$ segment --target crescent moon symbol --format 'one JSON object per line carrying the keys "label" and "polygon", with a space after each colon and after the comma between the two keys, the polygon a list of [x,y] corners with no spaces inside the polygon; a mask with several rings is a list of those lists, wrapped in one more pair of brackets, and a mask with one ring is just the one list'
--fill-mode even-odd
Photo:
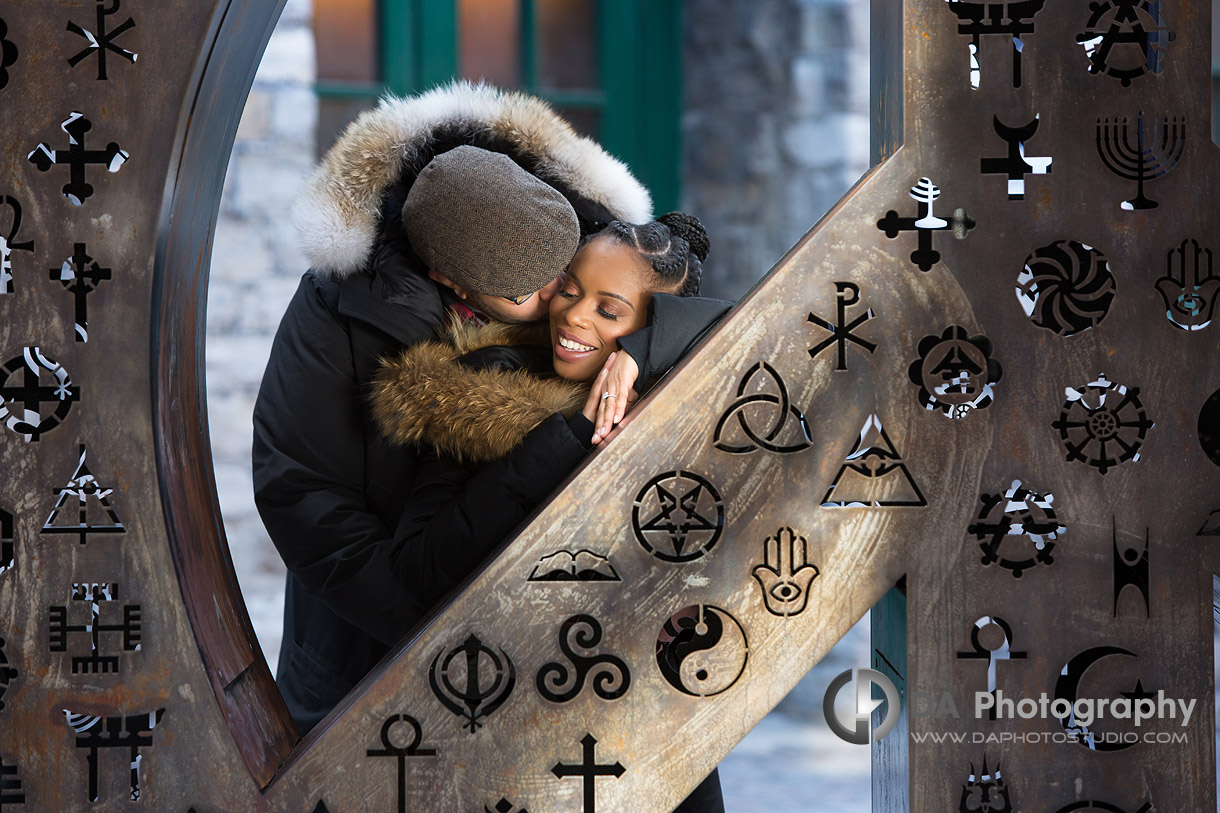
{"label": "crescent moon symbol", "polygon": [[[1086,671],[1097,662],[1111,655],[1123,655],[1133,657],[1139,657],[1134,653],[1117,646],[1098,646],[1083,651],[1072,657],[1064,667],[1055,685],[1055,700],[1065,699],[1073,708],[1078,697],[1079,687]],[[1097,751],[1116,751],[1130,747],[1133,743],[1082,742],[1082,744]],[[1067,731],[1069,717],[1060,718],[1060,725]]]}

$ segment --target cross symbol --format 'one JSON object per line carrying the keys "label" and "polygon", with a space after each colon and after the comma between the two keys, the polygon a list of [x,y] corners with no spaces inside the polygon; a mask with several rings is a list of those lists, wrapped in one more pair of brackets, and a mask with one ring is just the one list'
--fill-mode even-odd
{"label": "cross symbol", "polygon": [[853,320],[849,325],[846,321],[846,309],[859,301],[859,287],[852,282],[835,282],[837,305],[837,326],[811,312],[807,316],[808,321],[832,333],[832,335],[808,351],[811,357],[815,357],[833,343],[837,343],[837,363],[835,369],[840,372],[847,369],[845,353],[848,341],[854,342],[872,354],[878,345],[856,336],[854,331],[864,323],[875,317],[875,313],[869,308]]}
{"label": "cross symbol", "polygon": [[1024,142],[1032,138],[1038,128],[1039,120],[1037,116],[1025,126],[1013,128],[1002,124],[997,116],[993,116],[993,125],[997,135],[1008,143],[1008,155],[1002,158],[981,158],[981,174],[1006,174],[1008,179],[1008,200],[1023,200],[1025,189],[1024,175],[1030,173],[1038,175],[1051,173],[1052,160],[1051,156],[1026,156]]}
{"label": "cross symbol", "polygon": [[86,296],[97,288],[100,282],[111,279],[111,269],[102,267],[86,253],[86,243],[74,243],[74,254],[59,267],[50,269],[50,281],[59,281],[74,297],[75,311],[74,315],[76,342],[88,342]]}
{"label": "cross symbol", "polygon": [[[27,436],[28,441],[37,441],[42,433],[56,427],[67,414],[72,404],[79,400],[79,390],[71,386],[71,382],[62,366],[42,355],[37,347],[27,347],[23,356],[11,360],[0,369],[0,417],[7,416],[6,425],[14,431]],[[43,403],[58,403],[54,415],[43,418],[39,409]],[[40,385],[40,377],[45,370],[55,377],[54,385]],[[19,371],[22,377],[20,386],[7,384]],[[19,403],[25,409],[20,415],[14,406]]]}
{"label": "cross symbol", "polygon": [[[393,757],[397,758],[398,778],[398,813],[406,813],[406,758],[411,757],[436,756],[435,748],[420,748],[422,740],[422,727],[413,716],[405,714],[389,716],[383,723],[380,736],[384,747],[380,749],[366,749],[366,755],[372,757]],[[395,744],[391,737],[391,729],[400,722],[411,729],[412,740],[404,746]],[[327,810],[320,800],[315,812]]]}
{"label": "cross symbol", "polygon": [[[957,659],[986,659],[988,663],[987,677],[988,691],[994,699],[997,687],[997,665],[1000,660],[1025,659],[1027,652],[1011,650],[1012,630],[1008,623],[1000,617],[984,616],[976,621],[970,633],[973,650],[957,652]],[[995,646],[989,646],[981,640],[980,634],[983,630],[994,625],[1002,631],[1003,637]],[[990,719],[996,720],[996,712],[994,704],[989,712]]]}
{"label": "cross symbol", "polygon": [[[916,250],[910,254],[910,258],[922,272],[927,272],[940,261],[941,254],[933,248],[933,232],[950,229],[960,240],[977,224],[962,209],[956,210],[951,221],[946,221],[930,216],[930,200],[916,197],[918,209],[917,217],[900,217],[895,210],[889,210],[884,218],[877,222],[877,227],[885,233],[888,238],[893,239],[902,231],[916,231],[918,235],[918,245]],[[911,195],[915,198],[915,188]]]}
{"label": "cross symbol", "polygon": [[130,17],[116,28],[110,31],[106,30],[106,17],[118,13],[120,6],[120,0],[112,0],[113,5],[107,9],[106,2],[99,0],[96,7],[98,36],[69,20],[67,30],[85,38],[89,43],[84,49],[68,60],[69,66],[74,67],[89,56],[96,53],[98,57],[98,80],[106,80],[106,51],[112,51],[119,56],[134,64],[139,56],[116,45],[113,41],[124,32],[136,26],[134,20]]}
{"label": "cross symbol", "polygon": [[114,142],[109,142],[104,150],[87,150],[84,143],[85,135],[93,125],[80,111],[74,111],[61,124],[61,128],[69,137],[69,150],[55,150],[45,143],[40,143],[27,157],[41,171],[48,171],[52,165],[68,165],[70,169],[70,181],[61,189],[69,201],[78,206],[93,194],[94,188],[85,181],[85,169],[87,164],[103,164],[111,174],[117,172],[130,156]]}
{"label": "cross symbol", "polygon": [[587,733],[581,741],[582,747],[582,763],[577,765],[558,763],[551,770],[560,779],[571,776],[582,776],[584,781],[583,792],[583,813],[595,813],[595,780],[597,776],[612,776],[619,779],[626,770],[618,761],[609,765],[597,765],[595,759],[594,752],[597,741],[592,735]]}

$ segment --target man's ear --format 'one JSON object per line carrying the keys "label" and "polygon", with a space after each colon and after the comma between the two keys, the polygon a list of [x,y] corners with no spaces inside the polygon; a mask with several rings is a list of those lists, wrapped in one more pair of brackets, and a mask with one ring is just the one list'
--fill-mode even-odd
{"label": "man's ear", "polygon": [[461,300],[466,300],[470,292],[462,286],[436,271],[429,268],[428,273],[429,278],[435,282],[451,289]]}

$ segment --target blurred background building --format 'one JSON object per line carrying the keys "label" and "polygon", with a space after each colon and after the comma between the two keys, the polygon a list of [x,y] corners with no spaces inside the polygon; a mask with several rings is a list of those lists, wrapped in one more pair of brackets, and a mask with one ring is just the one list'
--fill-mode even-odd
{"label": "blurred background building", "polygon": [[[307,173],[349,120],[385,93],[411,94],[459,76],[535,93],[629,165],[651,190],[657,213],[679,208],[701,217],[713,239],[703,293],[733,300],[743,295],[859,178],[869,163],[868,1],[853,0],[288,0],[256,76],[231,157],[213,244],[206,352],[211,438],[225,525],[242,588],[266,655],[274,669],[280,638],[283,568],[254,510],[249,469],[252,407],[275,327],[306,266],[289,222],[289,208]],[[834,673],[870,662],[866,620],[740,745],[721,770],[730,811],[868,810],[868,750],[835,740],[821,720],[821,696]]]}

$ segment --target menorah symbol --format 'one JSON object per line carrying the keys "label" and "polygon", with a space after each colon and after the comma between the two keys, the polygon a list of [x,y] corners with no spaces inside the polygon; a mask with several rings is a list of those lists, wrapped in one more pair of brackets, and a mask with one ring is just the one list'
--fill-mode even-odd
{"label": "menorah symbol", "polygon": [[1098,154],[1108,169],[1119,177],[1137,182],[1137,196],[1122,203],[1121,208],[1128,210],[1155,209],[1159,204],[1144,195],[1144,182],[1165,176],[1176,166],[1183,154],[1186,140],[1185,116],[1177,117],[1155,118],[1150,136],[1146,135],[1142,111],[1137,115],[1135,144],[1131,143],[1127,118],[1098,119],[1096,141]]}

